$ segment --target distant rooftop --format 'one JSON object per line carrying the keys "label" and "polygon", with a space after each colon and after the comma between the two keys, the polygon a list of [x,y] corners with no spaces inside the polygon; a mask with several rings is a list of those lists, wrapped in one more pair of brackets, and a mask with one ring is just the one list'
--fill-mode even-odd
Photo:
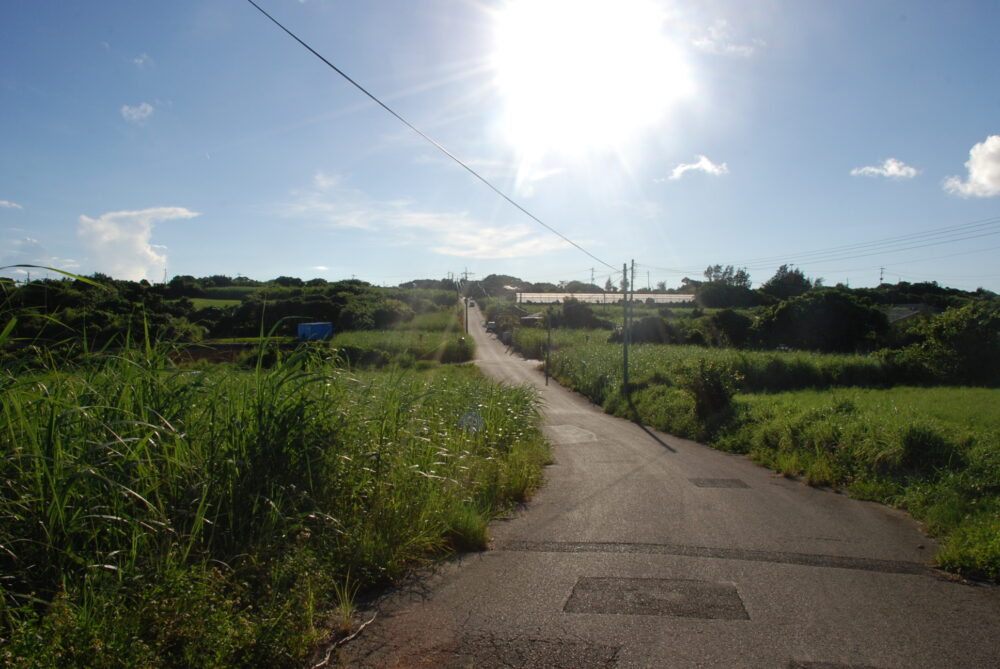
{"label": "distant rooftop", "polygon": [[[624,300],[624,294],[615,292],[603,293],[548,293],[516,292],[516,302],[523,303],[550,304],[564,301],[571,298],[581,302],[596,304],[608,303],[612,304]],[[651,300],[657,304],[672,304],[694,302],[695,296],[691,294],[653,293],[635,293],[632,297],[634,301],[644,302]]]}

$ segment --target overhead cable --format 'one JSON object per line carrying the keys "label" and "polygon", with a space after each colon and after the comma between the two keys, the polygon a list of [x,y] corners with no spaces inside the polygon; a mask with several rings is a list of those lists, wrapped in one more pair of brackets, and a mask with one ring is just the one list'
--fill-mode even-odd
{"label": "overhead cable", "polygon": [[[824,249],[757,258],[734,264],[747,269],[764,269],[778,263],[822,264],[868,257],[947,244],[1000,234],[1000,217],[993,217],[967,223],[949,226],[937,229]],[[668,268],[642,264],[646,268],[678,274],[687,274],[701,270],[694,268]],[[971,251],[954,254],[959,255],[978,252],[983,249],[975,249]]]}
{"label": "overhead cable", "polygon": [[278,21],[262,8],[253,0],[246,0],[272,22],[306,49],[387,112],[459,165],[518,210],[555,235],[579,250],[594,260],[611,269],[615,268],[540,219],[514,200],[435,140],[420,130],[387,105],[338,67],[328,60]]}

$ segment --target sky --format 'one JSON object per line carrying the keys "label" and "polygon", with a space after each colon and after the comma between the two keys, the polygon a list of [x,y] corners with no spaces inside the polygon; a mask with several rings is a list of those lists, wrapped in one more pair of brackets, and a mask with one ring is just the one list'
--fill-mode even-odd
{"label": "sky", "polygon": [[27,278],[14,264],[33,264],[157,283],[175,275],[360,279],[387,286],[413,279],[508,274],[530,281],[618,281],[623,263],[636,262],[636,285],[676,287],[715,264],[745,267],[758,286],[788,263],[828,285],[934,281],[963,290],[1000,289],[1000,3],[872,0],[661,1],[657,0],[256,0],[263,9],[376,98],[464,163],[464,167],[393,116],[275,25],[246,0],[8,0],[0,10],[0,264],[5,274]]}

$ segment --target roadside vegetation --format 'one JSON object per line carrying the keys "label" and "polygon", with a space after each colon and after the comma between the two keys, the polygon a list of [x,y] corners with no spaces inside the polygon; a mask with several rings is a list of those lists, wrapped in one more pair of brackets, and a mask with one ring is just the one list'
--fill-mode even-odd
{"label": "roadside vegetation", "polygon": [[[941,306],[890,327],[884,312],[866,297],[846,290],[811,286],[795,295],[750,309],[663,309],[662,315],[634,318],[631,330],[629,387],[624,387],[621,340],[625,334],[617,322],[597,328],[558,328],[559,323],[583,323],[592,309],[594,319],[604,317],[604,307],[568,302],[541,311],[554,325],[548,371],[565,386],[582,393],[610,413],[629,418],[676,435],[744,454],[784,475],[908,510],[942,545],[936,559],[941,567],[967,576],[1000,580],[1000,305],[992,294],[941,295]],[[513,347],[527,357],[546,359],[547,329],[513,326]],[[501,314],[510,308],[496,302],[485,307]]]}
{"label": "roadside vegetation", "polygon": [[[455,551],[485,548],[489,520],[532,494],[549,454],[538,427],[538,405],[533,391],[490,383],[471,365],[442,364],[459,343],[454,304],[407,318],[408,329],[341,334],[342,340],[275,349],[266,338],[243,363],[178,362],[179,342],[156,340],[147,322],[93,348],[82,336],[52,342],[23,334],[22,324],[38,315],[15,299],[20,288],[6,283],[0,382],[0,663],[5,666],[160,666],[165,667],[300,666],[317,643],[354,628],[353,604],[365,591],[400,578],[410,568]],[[350,346],[386,353],[376,364],[348,359]]]}

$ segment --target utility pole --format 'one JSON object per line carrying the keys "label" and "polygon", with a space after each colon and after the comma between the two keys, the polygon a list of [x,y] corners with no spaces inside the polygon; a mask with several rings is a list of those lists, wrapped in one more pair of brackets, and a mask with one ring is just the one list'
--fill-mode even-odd
{"label": "utility pole", "polygon": [[545,366],[545,385],[548,386],[549,376],[550,354],[552,343],[552,326],[551,322],[552,314],[552,308],[550,304],[546,318],[547,328],[547,340]]}
{"label": "utility pole", "polygon": [[629,284],[630,288],[630,292],[634,297],[635,289],[635,263],[634,258],[631,262],[631,280]]}
{"label": "utility pole", "polygon": [[885,268],[884,267],[880,267],[880,276],[879,285],[883,284],[884,278],[884,272]]}
{"label": "utility pole", "polygon": [[595,278],[594,274],[595,270],[592,266],[591,270],[591,272],[590,282],[593,286]]}
{"label": "utility pole", "polygon": [[623,264],[623,294],[625,299],[623,317],[623,386],[625,394],[628,395],[629,381],[628,347],[629,341],[628,316],[628,291],[629,281],[627,268],[627,264]]}

